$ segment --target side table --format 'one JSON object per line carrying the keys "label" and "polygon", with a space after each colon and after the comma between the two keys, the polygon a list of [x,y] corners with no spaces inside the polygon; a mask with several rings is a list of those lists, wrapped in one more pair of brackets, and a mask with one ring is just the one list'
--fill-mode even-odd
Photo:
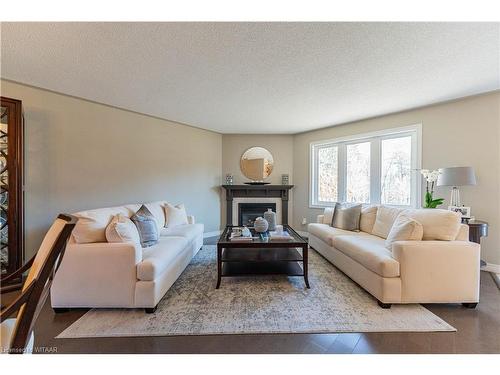
{"label": "side table", "polygon": [[[469,241],[474,242],[480,244],[481,238],[484,237],[488,236],[488,223],[484,221],[478,220],[470,220],[466,223],[469,227]],[[487,263],[485,261],[481,260],[481,267],[485,267]]]}

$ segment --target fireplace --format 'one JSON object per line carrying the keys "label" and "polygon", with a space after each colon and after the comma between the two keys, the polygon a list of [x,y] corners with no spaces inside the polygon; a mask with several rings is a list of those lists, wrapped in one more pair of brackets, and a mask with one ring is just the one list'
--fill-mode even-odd
{"label": "fireplace", "polygon": [[245,225],[246,226],[253,227],[254,221],[258,216],[262,217],[265,212],[269,209],[276,213],[276,203],[267,202],[269,203],[238,203],[238,225],[241,226]]}
{"label": "fireplace", "polygon": [[[267,205],[259,209],[258,214],[255,218],[262,215],[269,208],[274,207],[273,211],[277,213],[276,224],[288,224],[288,210],[289,192],[293,187],[293,185],[221,185],[226,192],[226,221],[227,225],[236,225],[241,224],[239,217],[239,203],[264,203]],[[268,206],[268,204],[274,204],[274,206]]]}

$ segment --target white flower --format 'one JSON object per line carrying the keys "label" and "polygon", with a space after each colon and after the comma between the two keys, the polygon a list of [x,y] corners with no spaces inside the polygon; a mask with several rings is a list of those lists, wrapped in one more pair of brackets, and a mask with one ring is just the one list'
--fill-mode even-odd
{"label": "white flower", "polygon": [[440,171],[438,170],[431,170],[433,171],[426,170],[422,170],[421,172],[427,182],[436,182],[440,174]]}
{"label": "white flower", "polygon": [[431,172],[429,178],[431,183],[432,182],[436,182],[440,174],[439,170],[435,170]]}
{"label": "white flower", "polygon": [[433,183],[431,182],[436,182],[441,172],[438,170],[433,170],[431,171],[427,169],[423,169],[422,168],[421,173],[426,180],[428,182]]}

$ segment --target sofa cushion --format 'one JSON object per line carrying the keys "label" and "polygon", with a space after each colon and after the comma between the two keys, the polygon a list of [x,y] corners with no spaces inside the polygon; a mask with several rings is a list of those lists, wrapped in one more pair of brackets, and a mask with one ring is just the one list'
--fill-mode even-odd
{"label": "sofa cushion", "polygon": [[151,246],[157,243],[159,239],[159,234],[158,225],[156,220],[153,215],[144,204],[131,218],[132,221],[136,226],[139,233],[142,248]]}
{"label": "sofa cushion", "polygon": [[175,237],[161,237],[157,244],[144,249],[143,250],[143,261],[137,264],[137,279],[144,281],[152,281],[162,274],[175,259],[180,254],[187,249],[187,242],[186,238],[180,237]]}
{"label": "sofa cushion", "polygon": [[348,235],[369,236],[367,233],[350,231],[332,227],[326,224],[314,223],[308,224],[308,232],[313,235],[317,237],[329,245],[329,246],[333,246],[333,239],[338,236],[344,235],[344,236]]}
{"label": "sofa cushion", "polygon": [[379,206],[377,210],[375,222],[373,227],[372,234],[381,237],[385,239],[388,235],[393,224],[398,215],[404,210],[399,208],[384,206]]}
{"label": "sofa cushion", "polygon": [[184,204],[179,204],[175,206],[171,205],[169,202],[164,205],[165,216],[166,220],[165,221],[165,227],[173,227],[179,225],[183,225],[188,224],[187,214],[185,208]]}
{"label": "sofa cushion", "polygon": [[204,229],[204,224],[184,224],[186,225],[181,225],[170,228],[162,228],[161,233],[160,231],[160,236],[175,236],[187,238],[188,242],[194,239],[198,236],[203,235]]}
{"label": "sofa cushion", "polygon": [[359,225],[361,210],[361,205],[344,204],[336,203],[333,219],[332,226],[340,229],[352,231],[359,231]]}
{"label": "sofa cushion", "polygon": [[335,206],[331,207],[327,207],[324,209],[323,218],[323,223],[331,226],[333,223],[333,219],[335,210]]}
{"label": "sofa cushion", "polygon": [[121,214],[130,217],[135,211],[131,212],[129,208],[122,206],[115,207],[103,208],[78,212],[73,215],[79,218],[72,233],[73,237],[77,243],[83,243],[106,242],[105,230],[114,215]]}
{"label": "sofa cushion", "polygon": [[362,208],[360,218],[360,222],[359,226],[361,231],[371,234],[373,229],[374,223],[375,223],[378,206],[367,206]]}
{"label": "sofa cushion", "polygon": [[152,214],[157,222],[158,232],[165,226],[165,215],[163,206],[167,203],[164,201],[154,201],[156,202],[152,202],[146,203],[144,204]]}
{"label": "sofa cushion", "polygon": [[417,221],[406,216],[402,212],[396,219],[389,233],[385,242],[385,246],[387,249],[392,251],[392,246],[394,242],[399,241],[421,241],[423,236],[423,228],[422,224]]}
{"label": "sofa cushion", "polygon": [[461,222],[461,217],[460,213],[442,209],[407,209],[402,214],[421,223],[423,227],[423,240],[441,240],[450,241],[455,240],[460,230]]}
{"label": "sofa cushion", "polygon": [[105,231],[106,236],[106,240],[111,243],[114,242],[122,243],[125,242],[140,243],[140,237],[137,228],[133,222],[127,217],[121,214],[118,214],[113,217],[110,223],[107,227]]}
{"label": "sofa cushion", "polygon": [[383,277],[397,277],[400,275],[399,264],[392,256],[391,251],[387,250],[384,245],[384,240],[371,235],[362,236],[358,235],[352,236],[343,236],[334,237],[333,244],[335,248],[373,272]]}

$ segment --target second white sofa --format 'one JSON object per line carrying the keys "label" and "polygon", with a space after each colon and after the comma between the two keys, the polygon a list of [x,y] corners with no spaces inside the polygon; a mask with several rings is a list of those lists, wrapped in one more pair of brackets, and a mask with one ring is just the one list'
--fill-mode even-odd
{"label": "second white sofa", "polygon": [[145,204],[161,225],[160,238],[157,244],[143,249],[139,243],[105,243],[105,230],[114,215],[121,214],[130,217],[142,206],[137,204],[79,212],[75,215],[80,218],[67,247],[61,265],[54,279],[51,289],[51,302],[55,312],[64,311],[68,308],[145,308],[147,312],[154,312],[158,303],[203,245],[204,225],[195,223],[194,217],[188,215],[188,224],[164,228],[165,222],[163,207],[166,202],[160,201]]}
{"label": "second white sofa", "polygon": [[453,214],[447,210],[431,209],[405,210],[405,213],[423,224],[424,238],[420,241],[395,241],[390,249],[386,248],[385,237],[373,234],[376,220],[381,220],[388,231],[398,214],[404,211],[394,208],[381,208],[391,214],[381,215],[380,206],[365,207],[361,213],[359,232],[338,229],[323,221],[325,216],[319,214],[317,223],[308,224],[309,245],[316,250],[378,300],[381,307],[388,308],[394,303],[462,303],[467,307],[475,307],[479,300],[480,260],[480,245],[468,241],[468,226],[460,223],[460,217],[454,219]]}

